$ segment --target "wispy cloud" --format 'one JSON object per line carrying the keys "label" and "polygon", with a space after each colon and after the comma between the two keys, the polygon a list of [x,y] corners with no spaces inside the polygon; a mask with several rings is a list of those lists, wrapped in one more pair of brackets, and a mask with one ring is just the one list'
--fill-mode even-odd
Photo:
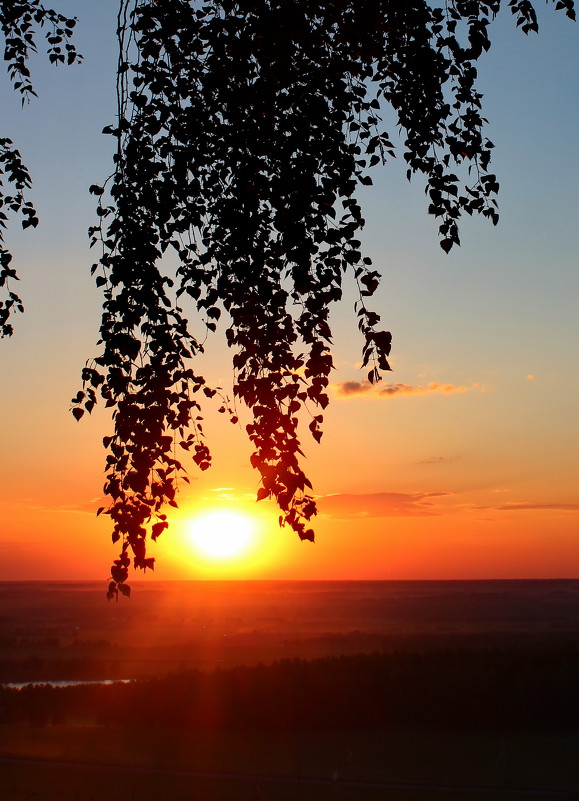
{"label": "wispy cloud", "polygon": [[353,397],[363,395],[373,398],[377,398],[407,395],[421,395],[440,394],[445,395],[460,394],[475,390],[481,391],[481,386],[475,383],[469,386],[462,386],[451,384],[445,384],[437,382],[430,382],[425,386],[421,385],[415,386],[403,383],[387,384],[382,383],[374,385],[367,381],[346,381],[331,385],[337,397]]}
{"label": "wispy cloud", "polygon": [[506,504],[495,507],[491,507],[499,511],[514,511],[537,510],[548,510],[571,511],[579,511],[579,504],[567,503],[546,503],[542,504],[538,503],[514,502],[511,502]]}
{"label": "wispy cloud", "polygon": [[320,514],[335,518],[345,519],[350,518],[409,517],[418,517],[433,516],[441,514],[431,499],[450,495],[450,492],[398,493],[382,492],[384,493],[352,494],[337,494],[322,496],[317,499]]}
{"label": "wispy cloud", "polygon": [[347,381],[331,385],[338,395],[346,396],[363,394],[370,391],[374,388],[370,382],[366,381],[362,382],[352,381]]}
{"label": "wispy cloud", "polygon": [[[500,512],[535,511],[562,511],[579,512],[579,503],[570,503],[550,502],[544,503],[522,502],[517,502],[513,501],[502,504],[482,506],[473,506],[470,508],[474,511],[482,510],[487,511],[491,510]],[[498,489],[493,492],[507,492],[507,490]]]}
{"label": "wispy cloud", "polygon": [[94,500],[86,501],[70,504],[49,504],[38,499],[30,498],[24,498],[15,500],[11,502],[0,502],[0,506],[10,507],[14,509],[25,509],[29,511],[53,514],[87,514],[94,515],[98,505]]}
{"label": "wispy cloud", "polygon": [[442,464],[448,464],[453,463],[457,461],[459,457],[455,456],[433,456],[426,459],[420,460],[417,464],[435,465]]}

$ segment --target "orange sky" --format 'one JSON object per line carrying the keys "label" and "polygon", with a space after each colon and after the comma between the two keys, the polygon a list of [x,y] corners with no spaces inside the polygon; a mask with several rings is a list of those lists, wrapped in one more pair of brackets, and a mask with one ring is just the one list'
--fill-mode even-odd
{"label": "orange sky", "polygon": [[[321,446],[303,435],[308,472],[320,501],[316,544],[302,543],[287,529],[278,529],[275,508],[253,502],[259,479],[249,466],[250,449],[241,425],[233,426],[210,412],[207,429],[215,466],[203,475],[191,468],[191,485],[181,493],[181,507],[151,554],[158,557],[155,578],[391,579],[573,577],[579,573],[577,434],[579,281],[577,275],[579,161],[577,155],[579,52],[576,27],[550,12],[539,37],[524,37],[499,20],[493,48],[481,69],[501,191],[501,222],[496,230],[482,220],[464,222],[461,248],[445,257],[437,245],[434,220],[428,218],[421,185],[407,185],[402,164],[390,163],[362,195],[368,225],[364,247],[385,277],[375,305],[393,334],[393,371],[378,388],[369,388],[359,367],[361,345],[353,316],[354,287],[346,287],[344,305],[334,313],[336,373]],[[27,309],[12,340],[1,343],[0,579],[105,579],[116,550],[111,546],[106,516],[94,517],[102,501],[104,455],[100,443],[111,424],[104,409],[77,424],[68,411],[85,359],[95,354],[100,302],[90,277],[86,230],[94,221],[94,203],[86,188],[108,174],[111,155],[100,131],[114,114],[114,2],[104,0],[82,11],[79,45],[86,62],[75,70],[36,71],[40,98],[24,110],[3,83],[3,133],[18,142],[34,176],[34,197],[42,222],[37,232],[9,232]],[[208,509],[235,509],[256,518],[256,547],[242,559],[214,564],[198,555],[186,535],[188,519]],[[231,392],[230,355],[218,334],[202,366],[208,381]],[[61,7],[80,14],[73,0],[60,0]]]}
{"label": "orange sky", "polygon": [[[477,432],[468,431],[474,418],[484,427],[493,419],[493,407],[501,405],[498,390],[464,392],[369,400],[364,396],[335,401],[329,413],[322,445],[307,444],[308,466],[319,497],[320,513],[316,522],[316,544],[301,543],[290,530],[278,528],[276,508],[269,502],[254,503],[258,477],[247,465],[248,448],[241,427],[222,428],[222,416],[209,424],[209,438],[215,445],[215,467],[203,474],[191,471],[192,484],[182,490],[180,510],[170,510],[171,527],[151,550],[158,559],[155,578],[275,578],[404,579],[574,576],[579,561],[578,510],[573,486],[560,482],[566,471],[545,477],[540,462],[530,458],[545,438],[539,431],[524,449],[519,439],[500,438],[481,444]],[[4,481],[10,497],[2,502],[2,578],[105,578],[114,550],[109,544],[107,516],[94,516],[103,499],[96,494],[102,483],[100,436],[107,426],[104,412],[80,424],[53,410],[60,424],[40,429],[30,422],[24,433],[14,426],[15,448],[22,458]],[[218,562],[201,557],[188,535],[191,520],[203,512],[225,509],[249,516],[255,523],[255,541],[244,557]],[[497,422],[497,426],[515,423],[513,418]],[[568,474],[572,476],[573,457],[570,453]],[[563,462],[564,452],[554,448]],[[521,453],[513,452],[513,441]]]}

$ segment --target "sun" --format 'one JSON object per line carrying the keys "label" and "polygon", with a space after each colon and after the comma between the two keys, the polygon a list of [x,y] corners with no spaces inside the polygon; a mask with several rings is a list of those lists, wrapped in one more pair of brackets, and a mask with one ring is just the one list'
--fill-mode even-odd
{"label": "sun", "polygon": [[189,535],[194,545],[206,556],[216,560],[225,560],[242,555],[250,547],[254,534],[254,527],[251,520],[247,517],[238,513],[222,511],[208,513],[192,521],[189,526]]}

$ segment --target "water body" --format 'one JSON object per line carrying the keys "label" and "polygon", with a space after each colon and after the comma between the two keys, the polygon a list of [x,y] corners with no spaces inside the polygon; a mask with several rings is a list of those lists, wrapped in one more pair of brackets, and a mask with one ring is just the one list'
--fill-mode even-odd
{"label": "water body", "polygon": [[38,680],[26,682],[12,682],[0,684],[0,687],[15,689],[19,690],[28,687],[37,686],[64,687],[78,686],[97,685],[127,684],[134,680],[131,679],[107,679],[103,680],[50,680],[46,681]]}

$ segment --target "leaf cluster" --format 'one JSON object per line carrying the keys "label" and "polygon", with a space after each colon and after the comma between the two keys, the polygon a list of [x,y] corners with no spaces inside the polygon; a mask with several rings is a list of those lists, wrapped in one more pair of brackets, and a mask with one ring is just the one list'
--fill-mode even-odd
{"label": "leaf cluster", "polygon": [[[36,94],[33,88],[28,62],[31,54],[37,52],[36,39],[39,30],[45,28],[46,49],[49,60],[52,64],[66,63],[70,65],[81,59],[71,39],[76,22],[43,5],[39,0],[0,0],[0,31],[4,42],[3,55],[9,78],[15,91],[21,95],[22,103],[29,101]],[[13,311],[23,312],[23,304],[17,294],[10,290],[9,281],[19,279],[12,265],[12,255],[4,244],[4,232],[9,214],[21,214],[23,228],[36,227],[39,222],[33,204],[25,199],[25,190],[31,186],[30,176],[19,152],[9,138],[0,138],[0,289],[5,289],[4,299],[0,299],[0,337],[6,337],[13,333],[10,317]],[[11,194],[4,194],[4,179],[11,188]]]}
{"label": "leaf cluster", "polygon": [[[153,567],[145,545],[168,525],[162,506],[175,504],[177,484],[187,473],[176,452],[184,448],[202,470],[209,466],[211,456],[203,438],[201,401],[216,394],[189,365],[221,318],[233,354],[234,398],[250,408],[253,418],[246,428],[253,447],[251,463],[261,476],[257,499],[274,498],[280,509],[280,524],[288,524],[301,539],[314,540],[309,522],[317,510],[310,482],[304,472],[298,428],[301,411],[309,415],[309,432],[319,442],[332,367],[330,309],[342,297],[344,279],[351,274],[359,289],[356,312],[363,343],[362,361],[373,383],[389,368],[390,333],[379,328],[380,316],[366,305],[379,286],[380,274],[361,250],[362,212],[355,190],[372,182],[370,170],[396,154],[389,134],[381,128],[381,110],[388,105],[395,113],[409,176],[424,175],[429,212],[439,220],[440,246],[447,252],[458,243],[460,215],[479,213],[496,223],[498,181],[490,169],[491,141],[484,135],[481,96],[476,87],[476,60],[490,47],[489,24],[500,8],[501,0],[452,0],[440,5],[418,0],[121,0],[119,14],[118,120],[103,131],[117,139],[114,173],[103,186],[90,187],[98,199],[99,223],[90,232],[103,251],[93,270],[104,297],[100,355],[84,370],[84,389],[73,402],[75,417],[92,410],[98,392],[113,409],[115,432],[106,439],[108,513],[113,521],[113,542],[121,541],[121,554],[112,567],[110,592],[127,581],[131,558],[136,568]],[[526,0],[512,0],[507,4],[524,33],[538,29],[533,6]],[[555,7],[574,17],[572,0],[559,0]],[[177,268],[169,270],[166,252],[177,254]],[[220,409],[238,419],[227,401]]]}

